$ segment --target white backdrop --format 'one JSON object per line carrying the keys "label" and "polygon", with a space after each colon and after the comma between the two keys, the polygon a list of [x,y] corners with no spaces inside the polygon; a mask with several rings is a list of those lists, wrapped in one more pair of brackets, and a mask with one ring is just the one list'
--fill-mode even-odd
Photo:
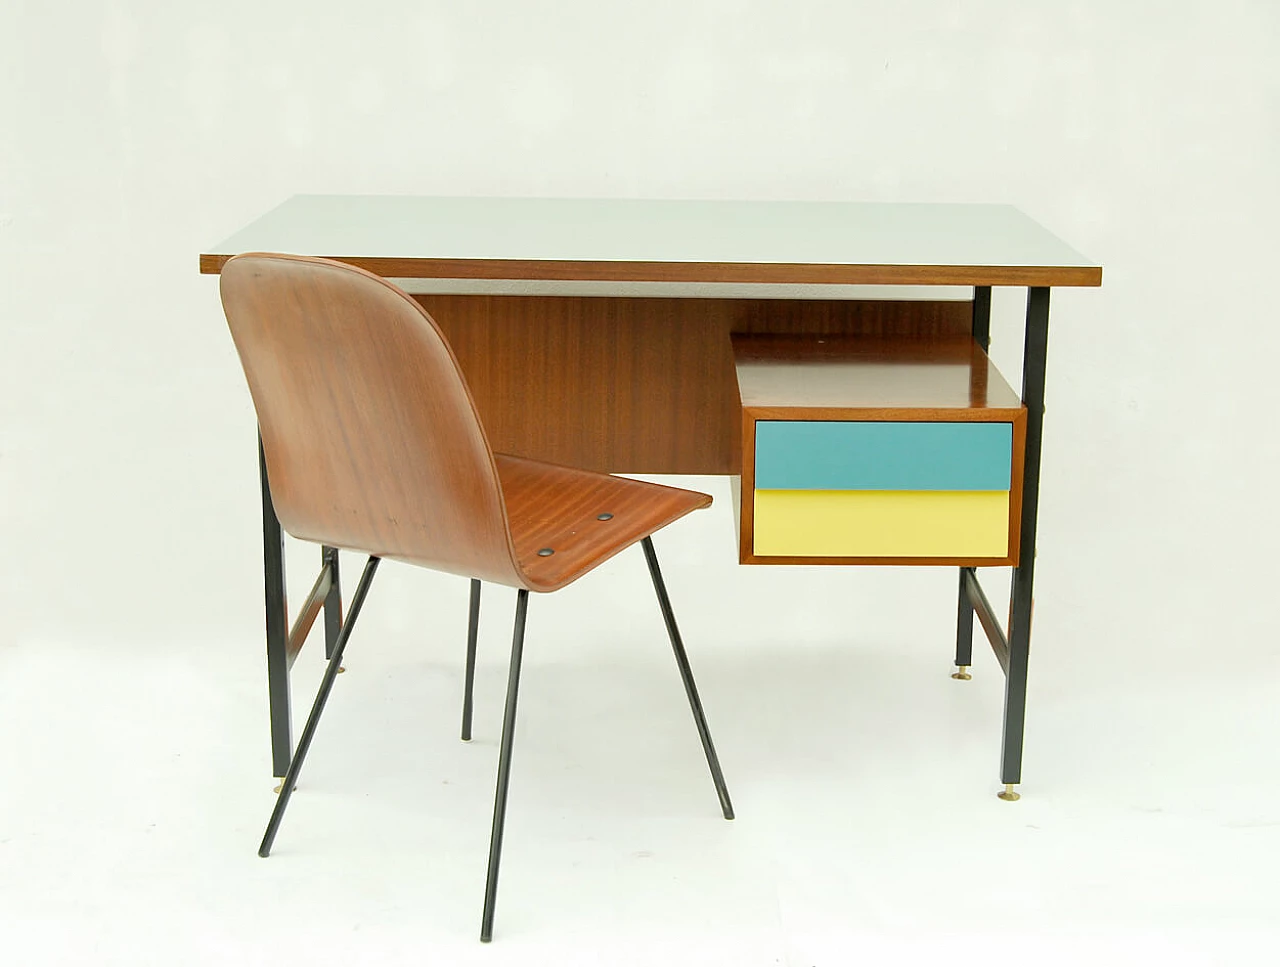
{"label": "white backdrop", "polygon": [[[1070,776],[1081,787],[1107,775],[1160,788],[1162,765],[1188,755],[1210,801],[1213,785],[1280,771],[1280,762],[1234,756],[1234,730],[1276,729],[1277,650],[1274,641],[1276,319],[1265,300],[1280,252],[1280,5],[1262,0],[1175,3],[1133,0],[904,0],[900,2],[414,2],[83,2],[66,5],[7,0],[0,9],[0,641],[12,665],[35,651],[113,651],[121,657],[234,649],[256,674],[261,662],[259,540],[254,422],[211,278],[197,275],[197,254],[289,195],[302,192],[1012,202],[1105,268],[1101,290],[1055,290],[1052,310],[1028,760],[1045,773],[1056,741],[1081,725],[1047,716],[1056,698],[1092,694],[1119,725]],[[736,653],[766,669],[792,643],[890,642],[947,670],[954,612],[954,572],[737,569],[726,488],[706,479],[719,505],[662,542],[689,640],[727,668]],[[370,603],[365,634],[381,648],[413,653],[442,628],[441,662],[455,659],[466,591],[457,581],[390,567]],[[586,621],[603,630],[629,610],[642,572],[618,563],[589,587],[546,603],[547,625]],[[1022,291],[996,290],[992,354],[1015,385],[1021,348]],[[1156,684],[1185,686],[1187,701],[1144,719],[1133,703]],[[1204,722],[1195,695],[1240,696],[1237,720]],[[294,599],[314,577],[311,557],[291,557]],[[494,629],[489,658],[498,663],[505,630]]]}

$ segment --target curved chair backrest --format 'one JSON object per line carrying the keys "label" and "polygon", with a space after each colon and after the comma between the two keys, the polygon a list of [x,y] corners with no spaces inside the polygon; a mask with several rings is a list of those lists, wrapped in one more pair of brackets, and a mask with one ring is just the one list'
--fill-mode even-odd
{"label": "curved chair backrest", "polygon": [[283,528],[295,537],[512,586],[526,586],[513,553],[504,503],[491,449],[452,351],[432,319],[416,302],[392,285],[361,269],[328,260],[270,254],[245,254],[229,260],[221,274],[221,299],[257,412],[272,497]]}

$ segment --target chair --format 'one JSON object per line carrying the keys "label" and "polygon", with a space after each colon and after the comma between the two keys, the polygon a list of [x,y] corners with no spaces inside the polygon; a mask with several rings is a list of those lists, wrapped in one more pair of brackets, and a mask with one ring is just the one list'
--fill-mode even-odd
{"label": "chair", "polygon": [[471,578],[463,736],[469,737],[480,580],[518,588],[480,938],[488,943],[492,933],[529,593],[559,590],[634,543],[641,543],[725,819],[733,819],[732,807],[650,537],[662,527],[712,502],[708,495],[493,453],[454,355],[431,317],[404,292],[374,274],[334,261],[275,254],[245,254],[229,260],[221,274],[221,299],[256,409],[270,490],[281,525],[296,538],[369,555],[275,805],[258,854],[268,856],[341,663],[342,655],[382,557]]}

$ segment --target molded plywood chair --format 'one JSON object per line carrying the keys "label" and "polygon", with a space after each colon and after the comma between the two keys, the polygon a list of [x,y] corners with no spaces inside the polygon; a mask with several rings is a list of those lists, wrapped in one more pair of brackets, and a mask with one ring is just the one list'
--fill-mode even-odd
{"label": "molded plywood chair", "polygon": [[649,535],[712,501],[708,495],[492,453],[453,352],[430,316],[406,294],[377,276],[339,262],[283,255],[249,254],[228,261],[221,274],[222,303],[255,402],[274,507],[285,530],[298,538],[369,555],[259,850],[268,855],[380,559],[391,558],[472,578],[463,737],[468,736],[480,580],[518,588],[507,697],[502,732],[481,939],[491,938],[529,592],[555,592],[634,543],[641,542],[723,812],[731,820],[732,808]]}

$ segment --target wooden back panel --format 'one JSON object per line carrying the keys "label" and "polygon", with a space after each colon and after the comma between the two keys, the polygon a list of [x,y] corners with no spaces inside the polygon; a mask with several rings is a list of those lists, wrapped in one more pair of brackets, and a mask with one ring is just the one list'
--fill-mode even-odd
{"label": "wooden back panel", "polygon": [[900,335],[928,342],[971,338],[972,302],[534,296],[420,295],[414,297],[440,326],[459,362],[496,452],[610,473],[739,474],[741,408],[730,336],[739,333],[780,333],[806,336],[847,335],[876,340]]}
{"label": "wooden back panel", "polygon": [[249,253],[228,261],[220,277],[223,306],[257,411],[272,495],[282,526],[298,538],[407,561],[458,574],[515,586],[524,584],[514,558],[500,485],[490,447],[450,347],[426,311],[398,289],[364,270],[320,259]]}

